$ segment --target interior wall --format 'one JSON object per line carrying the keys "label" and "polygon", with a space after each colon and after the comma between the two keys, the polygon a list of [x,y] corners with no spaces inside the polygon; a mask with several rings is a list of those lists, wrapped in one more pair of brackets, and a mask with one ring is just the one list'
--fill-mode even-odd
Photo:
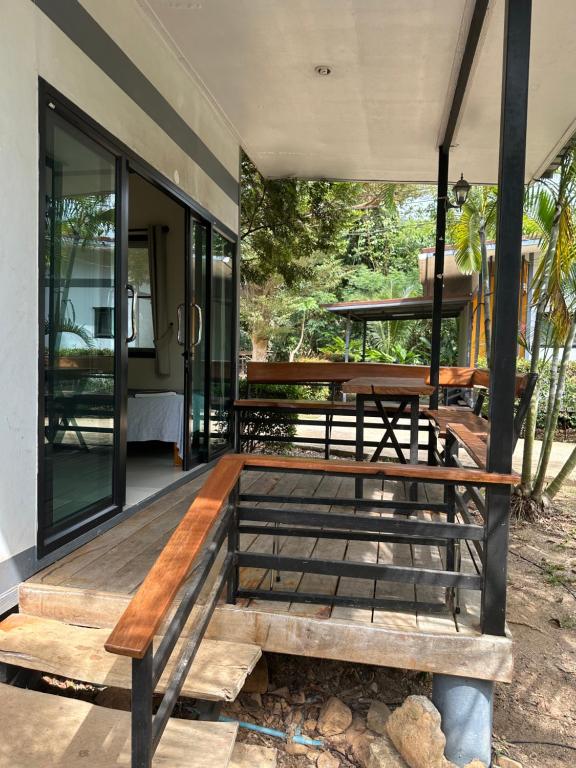
{"label": "interior wall", "polygon": [[182,392],[184,387],[184,367],[182,354],[183,348],[177,342],[177,306],[184,302],[185,270],[185,209],[170,197],[138,175],[134,173],[130,175],[129,196],[129,229],[142,229],[154,225],[168,226],[169,231],[166,235],[167,279],[167,298],[170,321],[173,325],[169,346],[170,354],[170,376],[157,376],[154,358],[138,358],[129,356],[128,373],[128,389],[166,389]]}

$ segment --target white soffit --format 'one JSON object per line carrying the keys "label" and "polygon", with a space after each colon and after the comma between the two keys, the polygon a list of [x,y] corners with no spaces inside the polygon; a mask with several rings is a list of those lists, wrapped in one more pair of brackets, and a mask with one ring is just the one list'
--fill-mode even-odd
{"label": "white soffit", "polygon": [[[447,118],[474,3],[470,0],[226,0],[140,0],[151,9],[160,27],[219,105],[238,134],[240,142],[265,176],[396,181],[436,181],[437,149]],[[527,179],[539,175],[576,128],[576,0],[534,0],[527,164]],[[504,0],[492,0],[454,139],[450,176],[457,177],[461,170],[472,183],[497,181]],[[328,64],[333,70],[327,78],[316,75],[315,66]]]}

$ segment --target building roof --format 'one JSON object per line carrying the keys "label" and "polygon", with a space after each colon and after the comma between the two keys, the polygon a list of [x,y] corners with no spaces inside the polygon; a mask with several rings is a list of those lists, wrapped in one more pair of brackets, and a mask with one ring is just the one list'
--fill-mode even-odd
{"label": "building roof", "polygon": [[[323,305],[324,309],[339,316],[348,317],[355,321],[384,321],[397,320],[428,319],[432,318],[433,298],[429,297],[418,296],[414,297],[396,298],[380,300],[368,300],[341,302]],[[443,318],[457,317],[471,300],[471,296],[461,296],[444,298],[442,305],[442,314]]]}
{"label": "building roof", "polygon": [[[139,0],[192,76],[201,82],[227,118],[239,141],[265,176],[419,182],[437,181],[437,150],[444,137],[474,11],[474,0],[239,0],[184,2],[179,0]],[[526,180],[542,175],[576,131],[576,34],[576,3],[572,0],[533,0]],[[505,0],[489,1],[451,145],[450,176],[454,182],[462,172],[470,183],[497,183]],[[320,64],[332,68],[328,76],[319,76],[314,70]]]}

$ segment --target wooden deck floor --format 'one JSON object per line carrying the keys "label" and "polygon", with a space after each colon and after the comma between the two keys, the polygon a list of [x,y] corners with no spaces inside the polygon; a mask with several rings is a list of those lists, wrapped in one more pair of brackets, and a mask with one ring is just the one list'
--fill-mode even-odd
{"label": "wooden deck floor", "polygon": [[[243,600],[237,606],[220,605],[209,627],[209,637],[258,643],[264,650],[508,681],[511,674],[511,639],[480,635],[478,624],[478,593],[461,592],[462,612],[455,617],[445,605],[444,588],[380,582],[364,579],[281,572],[278,579],[261,569],[245,568],[241,572],[242,588],[311,592],[320,594],[388,598],[404,601],[402,610],[322,605],[264,600]],[[20,587],[21,611],[90,626],[112,626],[122,613],[204,480],[199,478],[171,492],[101,536],[41,572]],[[297,557],[338,559],[369,563],[384,563],[442,569],[443,551],[427,546],[309,538],[282,537],[281,526],[278,530],[280,554]],[[314,506],[314,510],[353,513],[353,479],[307,475],[248,472],[242,480],[242,491],[298,499],[302,496],[352,500],[350,506]],[[402,483],[365,480],[365,497],[380,499],[405,499]],[[256,552],[271,552],[273,537],[264,526],[261,534],[242,534],[241,549]],[[464,546],[463,570],[476,573],[473,554]],[[420,499],[437,500],[438,488],[419,486]],[[361,514],[394,514],[391,510],[372,509]],[[423,609],[423,604],[436,604],[433,611]],[[418,514],[431,519],[432,513],[423,511]]]}

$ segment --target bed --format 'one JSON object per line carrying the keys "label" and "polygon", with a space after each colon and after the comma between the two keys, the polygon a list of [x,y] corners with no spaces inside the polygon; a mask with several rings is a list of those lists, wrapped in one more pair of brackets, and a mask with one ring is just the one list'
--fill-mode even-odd
{"label": "bed", "polygon": [[172,392],[135,392],[128,398],[127,421],[127,442],[158,441],[172,443],[177,447],[177,455],[182,459],[183,453],[184,395]]}

